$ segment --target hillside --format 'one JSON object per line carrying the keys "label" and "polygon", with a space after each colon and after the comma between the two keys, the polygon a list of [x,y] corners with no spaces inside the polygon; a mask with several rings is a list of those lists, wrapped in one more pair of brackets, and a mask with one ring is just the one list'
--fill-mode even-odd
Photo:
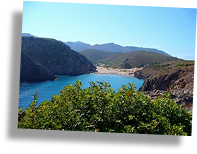
{"label": "hillside", "polygon": [[49,72],[43,65],[33,60],[22,52],[21,53],[21,57],[20,74],[20,82],[34,82],[50,80],[55,80],[56,77]]}
{"label": "hillside", "polygon": [[109,52],[110,51],[123,53],[128,52],[140,51],[143,50],[153,52],[160,53],[167,56],[172,56],[163,51],[157,49],[151,48],[147,48],[131,46],[123,46],[116,44],[112,43],[98,44],[92,45],[77,41],[78,42],[63,42],[65,43],[69,46],[74,50],[80,52],[83,50],[89,49],[100,50]]}
{"label": "hillside", "polygon": [[170,92],[171,94],[171,98],[173,98],[175,102],[189,108],[191,108],[191,107],[193,103],[193,96],[194,76],[194,61],[191,61],[180,60],[176,61],[172,61],[166,62],[159,64],[155,64],[134,73],[134,76],[140,79],[144,79],[144,82],[140,89],[138,90],[143,91],[152,97],[154,97],[158,95],[162,95],[166,92]]}
{"label": "hillside", "polygon": [[178,60],[178,58],[174,57],[165,56],[165,55],[159,53],[143,51],[139,51],[137,52],[120,53],[115,55],[114,55],[103,60],[100,60],[99,62],[111,67],[116,68],[128,68],[139,67],[143,67],[148,64],[153,63],[159,63],[167,61]]}
{"label": "hillside", "polygon": [[[135,77],[146,80],[144,82],[144,83],[140,89],[142,91],[162,90],[174,89],[179,88],[183,88],[187,87],[193,89],[193,78],[187,82],[184,81],[186,81],[185,77],[189,76],[194,75],[194,61],[178,60],[176,61],[172,61],[166,62],[159,64],[153,64],[153,65],[136,72],[134,73]],[[181,78],[183,79],[179,82],[183,83],[179,85],[178,82]],[[186,85],[190,84],[189,85],[189,86]]]}
{"label": "hillside", "polygon": [[73,50],[68,46],[61,42],[53,39],[44,38],[26,37],[22,37],[22,46],[21,51],[23,52],[34,60],[40,63],[46,67],[52,74],[59,75],[77,75],[94,72],[96,71],[96,68],[91,61],[89,61],[86,57],[79,53]]}
{"label": "hillside", "polygon": [[82,54],[91,61],[96,64],[99,60],[108,58],[109,57],[118,53],[113,52],[107,52],[99,50],[89,49],[85,50],[84,50],[80,52]]}
{"label": "hillside", "polygon": [[32,35],[28,33],[22,33],[22,37],[38,37],[33,35]]}
{"label": "hillside", "polygon": [[79,41],[75,42],[64,42],[65,44],[69,46],[74,50],[79,52],[83,50],[91,48],[91,45],[89,44],[84,43]]}

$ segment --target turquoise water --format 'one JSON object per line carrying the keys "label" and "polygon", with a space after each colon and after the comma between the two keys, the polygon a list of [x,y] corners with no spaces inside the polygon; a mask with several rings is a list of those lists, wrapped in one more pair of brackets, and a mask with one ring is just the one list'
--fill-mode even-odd
{"label": "turquoise water", "polygon": [[101,81],[110,82],[110,83],[116,92],[117,92],[120,87],[121,89],[121,85],[127,85],[128,87],[128,83],[135,83],[135,85],[137,89],[137,91],[142,84],[143,84],[143,80],[142,80],[132,77],[118,75],[98,74],[84,74],[86,75],[74,76],[76,77],[66,76],[58,76],[58,79],[55,81],[49,81],[38,83],[30,83],[20,84],[19,97],[19,107],[21,107],[25,110],[31,103],[33,94],[35,94],[35,92],[38,92],[38,105],[42,102],[47,100],[45,99],[51,100],[52,96],[52,95],[56,95],[60,94],[60,90],[63,90],[64,86],[66,86],[70,84],[75,84],[76,80],[81,80],[83,84],[82,88],[90,87],[89,86],[89,81]]}

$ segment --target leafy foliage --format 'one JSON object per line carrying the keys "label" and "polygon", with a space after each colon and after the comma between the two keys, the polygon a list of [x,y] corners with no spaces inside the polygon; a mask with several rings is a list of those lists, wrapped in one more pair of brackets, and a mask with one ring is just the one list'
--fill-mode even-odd
{"label": "leafy foliage", "polygon": [[[81,81],[77,81],[75,85],[66,86],[60,93],[60,95],[54,95],[51,101],[44,101],[39,107],[35,107],[37,97],[37,93],[35,96],[31,106],[25,111],[25,115],[18,121],[18,128],[37,129],[67,130],[80,131],[109,132],[131,133],[154,134],[177,135],[191,135],[191,123],[192,117],[191,113],[186,110],[169,99],[171,97],[167,94],[164,98],[160,97],[153,101],[147,96],[140,92],[135,90],[134,84],[130,83],[128,87],[124,85],[119,90],[119,92],[115,92],[109,83],[101,82],[90,82],[90,87],[83,89],[81,87]],[[21,111],[18,116],[22,115]]]}

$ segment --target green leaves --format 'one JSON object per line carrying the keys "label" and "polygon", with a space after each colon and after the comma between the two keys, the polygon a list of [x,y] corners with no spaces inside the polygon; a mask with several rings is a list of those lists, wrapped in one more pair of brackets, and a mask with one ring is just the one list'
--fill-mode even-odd
{"label": "green leaves", "polygon": [[[159,98],[153,101],[148,97],[139,91],[135,91],[135,85],[130,83],[128,87],[124,85],[116,94],[109,83],[101,82],[90,82],[90,87],[83,89],[81,88],[82,84],[81,81],[77,81],[75,85],[66,86],[60,93],[60,95],[54,95],[51,101],[46,101],[36,108],[35,103],[37,99],[37,92],[34,96],[31,106],[25,111],[25,115],[18,121],[18,128],[41,129],[66,130],[81,131],[106,132],[116,132],[133,133],[154,134],[179,135],[191,135],[191,125],[192,115],[179,105],[170,100],[169,94],[163,98]],[[18,115],[22,115],[21,110]]]}

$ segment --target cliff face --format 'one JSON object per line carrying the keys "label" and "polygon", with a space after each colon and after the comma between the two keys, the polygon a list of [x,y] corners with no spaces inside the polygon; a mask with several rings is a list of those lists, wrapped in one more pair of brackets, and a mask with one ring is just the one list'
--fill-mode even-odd
{"label": "cliff face", "polygon": [[139,90],[141,91],[145,91],[162,90],[166,90],[171,87],[171,86],[179,77],[180,73],[184,73],[183,72],[182,70],[178,70],[172,73],[166,74],[159,76],[155,76],[145,79],[144,83],[143,84],[140,88]]}
{"label": "cliff face", "polygon": [[78,75],[88,73],[96,72],[96,68],[93,64],[93,63],[89,61],[86,57],[79,53],[73,50],[68,46],[62,42],[52,39],[41,38],[27,37],[22,37],[22,52],[23,52],[31,58],[45,66],[52,74],[59,75],[69,75],[73,76],[74,75]]}
{"label": "cliff face", "polygon": [[20,78],[20,82],[34,82],[50,80],[55,80],[56,77],[49,72],[43,65],[33,60],[22,52],[21,53],[21,61]]}
{"label": "cliff face", "polygon": [[185,106],[191,106],[193,103],[193,95],[194,75],[194,62],[189,62],[184,61],[180,62],[175,62],[171,64],[167,63],[158,65],[154,65],[152,66],[136,72],[134,74],[135,77],[142,79],[144,79],[144,83],[143,84],[139,89],[139,91],[143,91],[146,95],[147,94],[153,98],[157,96],[164,95],[164,93],[170,92],[171,96],[172,99],[176,102]]}
{"label": "cliff face", "polygon": [[144,91],[163,90],[172,90],[178,88],[188,88],[193,89],[194,75],[194,62],[180,61],[174,61],[172,62],[168,62],[161,64],[155,64],[134,73],[134,76],[140,79],[144,79],[144,82],[142,86],[140,87],[140,91]]}

